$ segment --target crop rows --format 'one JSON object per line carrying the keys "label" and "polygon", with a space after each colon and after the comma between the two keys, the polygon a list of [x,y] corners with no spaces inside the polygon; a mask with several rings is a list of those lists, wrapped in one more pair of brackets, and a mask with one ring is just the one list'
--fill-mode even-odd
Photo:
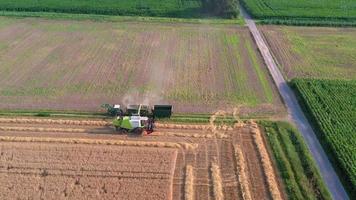
{"label": "crop rows", "polygon": [[111,145],[126,146],[149,147],[172,148],[176,148],[191,149],[193,150],[197,148],[198,144],[194,144],[182,142],[174,143],[176,142],[166,142],[144,141],[138,141],[118,140],[90,139],[72,138],[68,138],[36,137],[18,137],[4,136],[0,136],[0,141],[11,142],[41,142],[52,143],[75,144],[98,144]]}
{"label": "crop rows", "polygon": [[149,0],[143,1],[137,0],[123,1],[103,0],[99,1],[93,0],[44,0],[40,1],[34,0],[2,0],[0,3],[0,10],[16,11],[45,12],[53,12],[76,13],[94,14],[117,15],[129,15],[152,16],[179,17],[185,17],[200,16],[200,0],[167,0],[163,2],[156,0]]}
{"label": "crop rows", "polygon": [[[132,199],[169,199],[172,172],[177,154],[175,150],[171,149],[144,148],[130,147],[83,145],[36,143],[20,142],[3,142],[0,144],[2,165],[0,167],[0,199],[19,198],[24,199],[30,197],[38,199],[68,198],[71,199],[99,199],[103,198],[108,199],[115,199],[119,198]],[[132,190],[141,191],[136,192]]]}
{"label": "crop rows", "polygon": [[266,135],[274,156],[276,163],[281,175],[281,177],[284,181],[285,186],[289,199],[321,199],[330,200],[331,196],[316,166],[307,146],[304,142],[302,137],[295,128],[284,122],[268,122],[264,121],[260,124],[265,128]]}
{"label": "crop rows", "polygon": [[[138,23],[131,22],[113,23],[103,23],[83,21],[52,21],[28,19],[1,18],[0,53],[0,109],[40,109],[84,111],[97,111],[102,103],[135,104],[141,103],[150,104],[168,103],[173,105],[176,113],[210,113],[220,108],[227,110],[241,104],[245,105],[243,109],[246,114],[257,112],[276,113],[281,103],[266,69],[246,28],[239,28],[226,25],[220,26],[181,24]],[[16,55],[16,59],[9,59]]]}
{"label": "crop rows", "polygon": [[265,177],[266,177],[270,193],[273,199],[274,199],[278,200],[283,199],[282,194],[279,189],[278,184],[274,171],[271,160],[268,153],[262,137],[262,134],[259,129],[256,123],[252,121],[251,127],[252,125],[251,132],[253,134],[254,142],[257,147],[259,153],[263,168]]}
{"label": "crop rows", "polygon": [[250,186],[248,180],[248,175],[246,171],[246,160],[241,149],[239,145],[234,145],[234,151],[235,155],[238,181],[239,181],[243,200],[250,200],[252,199],[250,191]]}
{"label": "crop rows", "polygon": [[260,26],[261,29],[269,45],[279,64],[284,75],[289,79],[297,77],[309,78],[346,79],[356,79],[356,59],[355,55],[356,47],[356,30],[348,28],[311,27],[273,26]]}
{"label": "crop rows", "polygon": [[288,19],[291,23],[291,19],[296,21],[301,20],[307,21],[309,20],[313,21],[320,20],[318,21],[338,20],[342,23],[344,21],[351,21],[355,22],[356,18],[356,9],[354,9],[356,5],[355,0],[299,0],[291,1],[277,0],[242,0],[242,3],[251,14],[255,17],[262,19],[279,19],[283,20]]}
{"label": "crop rows", "polygon": [[326,80],[304,79],[295,79],[291,82],[300,97],[302,103],[305,107],[306,112],[309,113],[312,121],[317,130],[317,133],[321,141],[338,170],[345,185],[349,190],[352,196],[356,196],[356,139],[355,135],[356,131],[356,81]]}
{"label": "crop rows", "polygon": [[184,188],[185,192],[185,200],[194,200],[194,170],[192,165],[187,165],[186,167],[185,180],[185,184]]}

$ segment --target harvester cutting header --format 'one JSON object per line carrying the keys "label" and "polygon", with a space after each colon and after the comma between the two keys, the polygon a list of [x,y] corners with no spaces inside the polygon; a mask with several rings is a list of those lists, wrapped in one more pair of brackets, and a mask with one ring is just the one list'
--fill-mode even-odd
{"label": "harvester cutting header", "polygon": [[106,108],[109,115],[116,118],[112,121],[116,131],[120,133],[128,133],[134,135],[142,135],[144,131],[148,134],[152,133],[154,130],[154,123],[156,118],[170,118],[172,114],[172,105],[155,105],[151,108],[147,105],[129,105],[125,108],[122,108],[121,105],[115,105],[105,104],[101,107]]}

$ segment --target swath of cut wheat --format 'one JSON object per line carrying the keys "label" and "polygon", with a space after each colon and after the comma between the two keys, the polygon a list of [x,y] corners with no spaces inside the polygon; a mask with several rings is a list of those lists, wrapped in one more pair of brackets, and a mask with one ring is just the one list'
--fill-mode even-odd
{"label": "swath of cut wheat", "polygon": [[213,162],[211,166],[211,170],[213,183],[213,191],[215,200],[224,200],[223,187],[222,183],[222,179],[221,175],[220,168],[217,164]]}
{"label": "swath of cut wheat", "polygon": [[94,139],[90,139],[68,138],[63,138],[41,137],[18,137],[4,136],[0,136],[0,141],[11,142],[39,142],[58,143],[81,144],[93,144],[110,145],[133,146],[157,147],[172,148],[180,148],[189,150],[193,150],[197,148],[198,144],[186,143],[178,142],[180,143],[170,142],[158,142],[140,141],[118,140],[114,140]]}
{"label": "swath of cut wheat", "polygon": [[250,200],[252,199],[250,191],[250,186],[248,181],[248,177],[246,171],[246,161],[244,157],[243,153],[239,145],[235,144],[237,145],[234,145],[234,151],[237,164],[237,170],[238,180],[240,184],[240,188],[242,193],[242,196],[244,200]]}
{"label": "swath of cut wheat", "polygon": [[257,124],[254,122],[250,122],[251,126],[251,131],[253,134],[254,141],[258,149],[258,151],[260,155],[263,168],[265,176],[266,176],[269,189],[270,192],[273,199],[280,200],[278,199],[283,199],[280,190],[279,191],[277,180],[273,169],[271,160],[270,159],[264,143],[259,129]]}
{"label": "swath of cut wheat", "polygon": [[186,167],[185,182],[185,200],[194,200],[194,174],[193,167],[191,165],[187,165]]}

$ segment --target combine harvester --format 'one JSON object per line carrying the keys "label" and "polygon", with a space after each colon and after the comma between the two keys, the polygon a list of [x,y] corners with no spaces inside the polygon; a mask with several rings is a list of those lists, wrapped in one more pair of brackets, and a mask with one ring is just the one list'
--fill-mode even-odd
{"label": "combine harvester", "polygon": [[113,125],[115,126],[116,131],[122,134],[137,135],[142,135],[145,131],[148,135],[154,131],[154,123],[156,118],[170,118],[172,114],[172,105],[154,105],[152,109],[147,105],[129,105],[123,110],[120,105],[115,105],[105,104],[101,106],[107,109],[107,113],[111,116],[116,117],[113,121]]}

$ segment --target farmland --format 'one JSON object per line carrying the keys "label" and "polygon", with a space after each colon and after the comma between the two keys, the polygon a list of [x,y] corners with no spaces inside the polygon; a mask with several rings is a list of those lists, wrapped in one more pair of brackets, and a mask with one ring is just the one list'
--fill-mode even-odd
{"label": "farmland", "polygon": [[101,120],[80,120],[32,118],[0,118],[0,124],[1,178],[0,191],[1,199],[16,198],[50,198],[54,196],[63,198],[76,199],[88,198],[93,199],[101,198],[110,199],[124,198],[130,199],[269,199],[274,198],[285,199],[284,193],[267,151],[262,133],[255,122],[240,123],[233,126],[157,124],[157,131],[143,137],[130,137],[126,135],[114,134],[109,122]]}
{"label": "farmland", "polygon": [[349,191],[350,195],[354,197],[356,196],[356,162],[355,151],[356,139],[355,135],[356,131],[356,118],[355,105],[356,101],[355,97],[356,91],[356,84],[355,80],[351,81],[331,80],[296,79],[295,79],[292,84],[300,98],[301,103],[305,106],[305,110],[313,123],[321,142],[328,153],[335,166],[338,170],[340,176],[343,181],[345,186]]}
{"label": "farmland", "polygon": [[243,104],[242,113],[279,113],[284,110],[266,69],[246,28],[229,25],[203,25],[178,23],[174,24],[132,22],[113,23],[109,22],[102,23],[86,21],[52,21],[27,18],[19,19],[1,17],[0,23],[0,109],[42,109],[63,110],[96,111],[102,103],[146,103],[150,104],[165,103],[173,104],[175,112],[196,112],[209,113],[219,108],[227,110]]}
{"label": "farmland", "polygon": [[279,64],[284,75],[287,79],[291,79],[295,77],[339,79],[356,79],[356,59],[355,55],[356,47],[356,30],[351,28],[326,28],[278,26],[260,26],[261,29],[275,57]]}
{"label": "farmland", "polygon": [[353,0],[297,0],[293,1],[273,0],[242,0],[242,3],[249,12],[255,17],[259,19],[289,19],[297,21],[300,20],[316,20],[327,23],[334,20],[347,21],[356,21],[356,8],[355,10],[356,2]]}
{"label": "farmland", "polygon": [[265,130],[266,136],[271,148],[285,186],[289,199],[332,199],[330,194],[325,185],[322,178],[319,173],[308,149],[298,131],[287,123],[285,122],[273,122],[263,121],[261,123]]}
{"label": "farmland", "polygon": [[128,1],[122,0],[103,0],[99,1],[95,0],[46,0],[42,1],[32,0],[2,0],[0,3],[0,10],[15,11],[48,12],[80,13],[114,15],[130,15],[153,16],[178,17],[194,17],[201,16],[201,4],[200,0],[186,0],[182,1],[178,0],[164,0],[166,1],[148,0],[144,1],[138,0],[132,0]]}

